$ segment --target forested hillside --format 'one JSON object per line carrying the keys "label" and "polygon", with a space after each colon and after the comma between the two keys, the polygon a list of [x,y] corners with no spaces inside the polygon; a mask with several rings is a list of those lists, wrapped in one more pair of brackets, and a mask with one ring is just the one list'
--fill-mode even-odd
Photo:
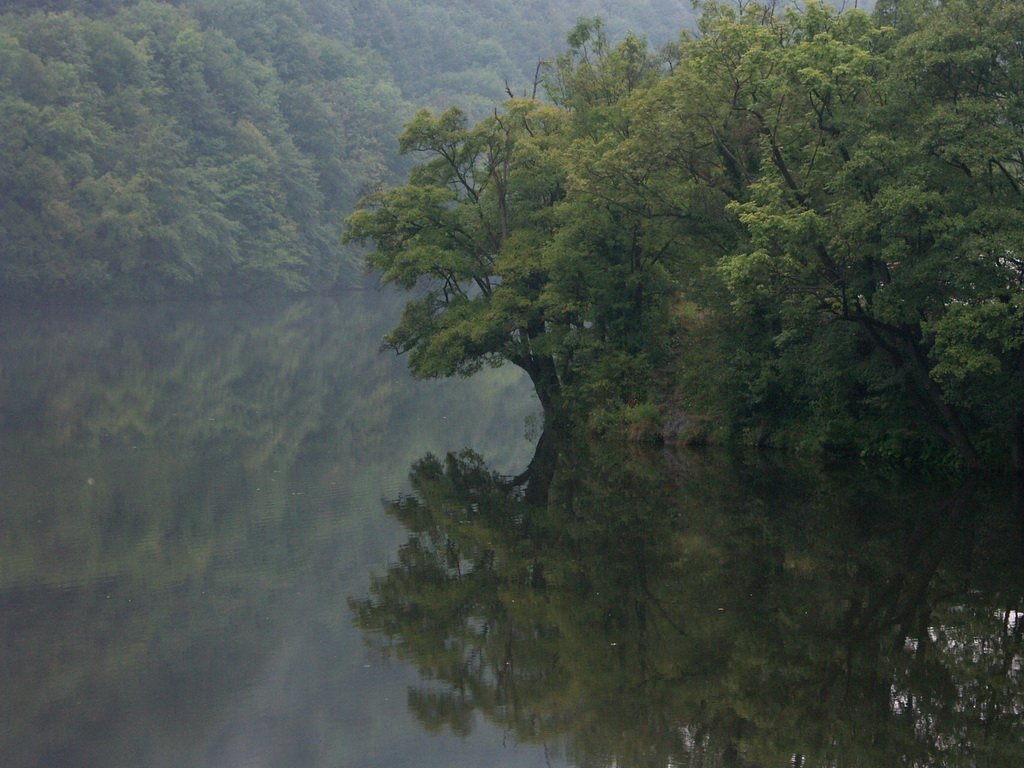
{"label": "forested hillside", "polygon": [[144,1],[97,20],[77,13],[6,15],[0,27],[0,173],[5,187],[0,210],[0,283],[9,295],[71,293],[98,296],[151,296],[186,291],[204,294],[232,293],[262,287],[302,288],[332,285],[342,274],[336,224],[367,184],[388,175],[389,133],[397,130],[406,108],[380,57],[317,33],[298,6],[274,2],[250,3],[243,13],[224,6],[217,20],[204,20],[205,9]]}
{"label": "forested hillside", "polygon": [[0,288],[5,297],[33,298],[68,294],[97,298],[234,294],[259,289],[326,290],[359,272],[339,243],[341,223],[361,195],[392,178],[400,166],[394,141],[416,106],[462,104],[473,116],[482,117],[504,98],[506,83],[518,93],[532,89],[537,62],[555,55],[578,14],[606,13],[610,29],[651,28],[662,41],[693,19],[687,1],[657,0],[623,8],[606,0],[510,3],[329,0],[203,0],[123,2],[115,0],[9,0],[0,4]]}
{"label": "forested hillside", "polygon": [[[407,98],[418,107],[446,108],[456,103],[474,117],[482,117],[504,98],[506,85],[518,96],[531,93],[539,61],[553,60],[565,47],[566,36],[579,17],[602,17],[612,39],[619,39],[630,31],[646,35],[654,48],[676,39],[681,30],[692,26],[696,17],[690,0],[649,0],[621,3],[610,0],[525,0],[516,3],[503,0],[382,0],[378,2],[351,2],[348,16],[350,27],[332,26],[335,33],[372,48],[388,58],[393,76]],[[323,8],[338,7],[332,0],[310,0]]]}

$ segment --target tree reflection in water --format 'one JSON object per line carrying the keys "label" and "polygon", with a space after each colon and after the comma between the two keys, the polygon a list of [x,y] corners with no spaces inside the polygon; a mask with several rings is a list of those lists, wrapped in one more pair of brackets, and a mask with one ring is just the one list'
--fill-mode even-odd
{"label": "tree reflection in water", "polygon": [[969,481],[957,489],[927,479],[897,481],[855,470],[826,472],[712,456],[626,455],[604,447],[557,444],[547,436],[529,471],[513,479],[492,472],[473,451],[420,459],[411,470],[413,493],[386,503],[410,534],[392,564],[352,606],[369,641],[417,667],[425,682],[408,692],[408,705],[426,729],[467,733],[480,715],[502,725],[514,739],[541,743],[574,766],[976,766],[1024,764],[1024,694],[1021,647],[1024,603],[1020,521],[1005,490]]}

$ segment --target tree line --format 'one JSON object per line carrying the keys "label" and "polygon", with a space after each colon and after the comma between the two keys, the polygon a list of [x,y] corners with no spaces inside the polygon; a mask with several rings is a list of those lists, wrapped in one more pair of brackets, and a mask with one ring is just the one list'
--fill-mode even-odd
{"label": "tree line", "polygon": [[335,283],[341,275],[337,224],[371,182],[388,174],[388,150],[381,132],[400,127],[404,103],[379,57],[317,33],[296,3],[242,2],[177,6],[147,0],[96,18],[70,11],[4,15],[0,27],[0,134],[4,193],[0,202],[0,289],[10,297],[73,295],[105,298],[192,294],[217,295],[261,288],[298,289]]}
{"label": "tree line", "polygon": [[459,109],[418,113],[402,133],[401,150],[419,159],[406,184],[370,195],[349,221],[348,238],[370,244],[369,262],[390,282],[417,291],[388,341],[421,377],[469,373],[484,365],[511,361],[529,374],[547,414],[601,431],[617,428],[696,442],[730,438],[833,455],[980,466],[1024,462],[1024,196],[1024,17],[1010,0],[886,0],[870,14],[811,1],[801,8],[705,2],[697,31],[655,52],[637,35],[612,45],[600,20],[582,20],[569,35],[568,50],[543,69],[546,99],[515,98],[474,124]]}
{"label": "tree line", "polygon": [[69,295],[101,300],[236,294],[257,290],[323,291],[358,278],[358,259],[339,243],[341,224],[363,194],[405,172],[392,141],[417,102],[442,108],[457,101],[484,115],[508,87],[529,88],[537,59],[551,55],[582,7],[609,13],[614,27],[652,26],[652,13],[682,25],[693,17],[660,0],[635,10],[617,10],[612,2],[481,4],[451,0],[360,2],[349,0],[1,0],[0,15],[0,296],[23,299]]}

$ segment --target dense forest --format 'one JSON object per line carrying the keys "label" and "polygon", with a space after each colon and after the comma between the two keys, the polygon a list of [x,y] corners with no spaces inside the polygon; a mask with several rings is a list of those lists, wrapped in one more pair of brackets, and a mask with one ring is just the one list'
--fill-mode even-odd
{"label": "dense forest", "polygon": [[421,377],[471,373],[485,365],[511,362],[527,372],[550,419],[585,424],[590,431],[696,443],[729,440],[884,461],[1024,467],[1024,17],[1013,0],[886,0],[867,12],[856,4],[698,3],[700,15],[676,2],[491,3],[328,0],[184,0],[177,2],[54,1],[0,4],[0,292],[6,299],[66,295],[104,299],[330,289],[357,277],[359,246],[385,281],[417,292],[388,341]]}
{"label": "dense forest", "polygon": [[724,439],[801,449],[823,455],[980,466],[1024,464],[1024,16],[1010,0],[887,0],[869,14],[811,2],[804,8],[705,2],[698,31],[655,53],[636,35],[613,44],[599,20],[583,20],[568,37],[569,49],[543,71],[546,99],[514,99],[475,125],[459,110],[419,113],[402,133],[401,148],[419,160],[407,184],[369,196],[349,221],[348,237],[371,244],[370,261],[388,281],[417,292],[388,341],[422,377],[470,373],[482,365],[509,361],[527,371],[551,420],[694,442]]}
{"label": "dense forest", "polygon": [[259,289],[328,290],[359,275],[358,260],[339,244],[341,224],[359,197],[403,170],[394,142],[415,104],[445,108],[457,102],[479,117],[502,100],[505,87],[531,91],[538,60],[554,55],[579,13],[602,13],[616,30],[660,26],[664,35],[693,19],[672,0],[656,0],[625,11],[606,1],[500,3],[322,0],[186,0],[179,2],[106,0],[5,1],[0,8],[0,295],[25,298],[63,294],[99,298],[237,294]]}

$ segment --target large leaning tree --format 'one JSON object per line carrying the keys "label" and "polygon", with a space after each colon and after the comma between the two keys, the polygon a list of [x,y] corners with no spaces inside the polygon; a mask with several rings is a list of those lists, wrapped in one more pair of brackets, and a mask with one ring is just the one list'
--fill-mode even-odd
{"label": "large leaning tree", "polygon": [[[382,279],[414,293],[397,327],[386,337],[385,344],[408,356],[413,373],[424,378],[472,373],[483,365],[510,362],[528,373],[547,416],[587,417],[598,408],[614,409],[643,400],[666,332],[669,279],[665,268],[675,244],[622,173],[618,148],[631,120],[629,105],[634,92],[656,80],[659,65],[642,40],[631,36],[615,46],[608,43],[599,20],[582,20],[569,38],[570,50],[549,68],[547,87],[555,103],[532,98],[512,99],[471,128],[458,108],[437,116],[423,110],[409,123],[400,139],[400,150],[423,158],[405,185],[369,196],[349,219],[346,238],[372,245],[367,264],[381,272]],[[605,185],[600,179],[622,177],[622,185]]]}
{"label": "large leaning tree", "polygon": [[367,257],[368,265],[381,271],[383,280],[418,294],[407,303],[398,326],[385,338],[385,345],[409,356],[409,366],[416,376],[429,377],[471,374],[486,364],[514,363],[529,375],[546,414],[558,408],[566,365],[547,330],[557,321],[541,299],[548,275],[541,250],[555,229],[555,208],[564,196],[565,172],[561,147],[565,139],[566,112],[533,100],[514,100],[477,125],[468,128],[465,115],[455,107],[438,116],[422,111],[408,124],[400,139],[401,151],[427,157],[411,172],[408,184],[369,196],[349,219],[346,239],[371,243],[374,249]]}

